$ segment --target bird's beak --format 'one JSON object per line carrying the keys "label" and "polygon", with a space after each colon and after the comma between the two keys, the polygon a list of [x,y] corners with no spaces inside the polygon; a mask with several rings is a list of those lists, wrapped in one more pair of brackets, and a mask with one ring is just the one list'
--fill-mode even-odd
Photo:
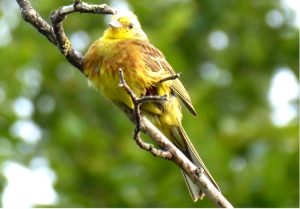
{"label": "bird's beak", "polygon": [[118,28],[122,27],[122,24],[118,21],[113,19],[113,20],[110,21],[109,24],[112,28]]}

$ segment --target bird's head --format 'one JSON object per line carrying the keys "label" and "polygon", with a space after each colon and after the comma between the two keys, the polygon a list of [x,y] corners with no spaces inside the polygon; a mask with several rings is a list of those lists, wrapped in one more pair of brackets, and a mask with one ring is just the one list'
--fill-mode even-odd
{"label": "bird's head", "polygon": [[133,39],[148,40],[148,39],[146,35],[142,29],[136,15],[129,11],[119,11],[114,15],[113,15],[110,22],[109,23],[109,28],[105,31],[104,36],[105,38],[112,39]]}

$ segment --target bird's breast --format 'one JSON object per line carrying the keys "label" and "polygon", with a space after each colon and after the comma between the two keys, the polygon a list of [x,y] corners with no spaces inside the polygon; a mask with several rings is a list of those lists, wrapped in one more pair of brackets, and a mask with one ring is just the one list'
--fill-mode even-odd
{"label": "bird's breast", "polygon": [[119,86],[120,80],[119,69],[122,69],[125,81],[137,96],[145,95],[148,87],[154,84],[154,80],[147,75],[147,69],[145,69],[145,65],[140,53],[137,49],[126,42],[117,42],[96,42],[96,46],[91,46],[87,53],[85,65],[85,73],[94,85],[104,96],[113,101],[125,103],[128,107],[134,108],[131,100],[125,90]]}

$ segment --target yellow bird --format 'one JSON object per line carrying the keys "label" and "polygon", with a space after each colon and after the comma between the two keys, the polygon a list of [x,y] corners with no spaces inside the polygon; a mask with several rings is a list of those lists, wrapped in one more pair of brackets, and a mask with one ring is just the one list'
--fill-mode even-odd
{"label": "yellow bird", "polygon": [[[163,102],[149,102],[142,105],[142,112],[156,127],[160,129],[169,140],[176,146],[198,167],[203,168],[205,174],[215,186],[219,190],[218,186],[205,166],[188,137],[181,124],[182,117],[180,100],[194,116],[196,112],[186,90],[178,78],[162,82],[159,81],[176,74],[162,53],[150,43],[137,18],[133,13],[129,12],[117,12],[117,14],[113,15],[108,27],[101,38],[95,41],[89,48],[85,55],[84,64],[84,73],[92,83],[104,96],[112,101],[116,104],[126,105],[133,110],[133,103],[125,90],[119,87],[119,68],[123,70],[125,81],[137,96],[154,95],[167,96],[167,101]],[[189,189],[191,195],[194,201],[203,198],[204,194],[192,181],[189,176],[182,172]]]}

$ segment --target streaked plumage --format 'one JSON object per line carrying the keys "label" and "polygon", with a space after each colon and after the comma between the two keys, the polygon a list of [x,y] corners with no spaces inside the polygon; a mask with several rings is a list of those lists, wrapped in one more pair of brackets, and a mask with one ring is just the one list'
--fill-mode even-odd
{"label": "streaked plumage", "polygon": [[[174,70],[166,60],[164,55],[159,50],[149,43],[147,36],[143,31],[135,15],[130,12],[124,13],[119,13],[113,16],[108,29],[104,32],[103,36],[92,44],[85,55],[84,66],[84,72],[89,79],[98,90],[106,97],[115,103],[124,104],[133,109],[133,104],[130,98],[124,89],[119,87],[119,78],[118,69],[121,68],[124,73],[124,77],[127,83],[137,96],[152,95],[167,95],[167,101],[162,103],[155,102],[145,103],[142,107],[142,113],[167,136],[195,165],[204,169],[205,173],[215,186],[219,189],[217,185],[201,160],[183,128],[181,124],[182,117],[180,99],[190,112],[196,116],[196,112],[189,96],[179,79],[171,80],[164,82],[159,82],[163,79],[175,74]],[[197,186],[192,182],[188,176],[183,173],[194,202],[204,195]]]}

